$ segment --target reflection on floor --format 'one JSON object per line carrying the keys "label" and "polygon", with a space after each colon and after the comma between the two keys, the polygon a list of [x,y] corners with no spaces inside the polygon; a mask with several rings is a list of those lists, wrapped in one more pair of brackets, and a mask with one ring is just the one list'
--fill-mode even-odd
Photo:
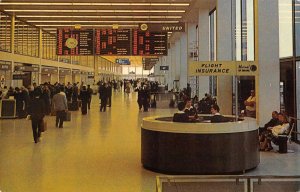
{"label": "reflection on floor", "polygon": [[[36,145],[33,141],[30,121],[16,119],[14,120],[0,120],[0,191],[5,192],[33,192],[37,191],[48,192],[72,191],[73,192],[101,191],[118,192],[142,192],[155,191],[155,176],[159,174],[143,169],[140,162],[140,129],[141,119],[146,116],[173,114],[177,110],[173,109],[152,109],[148,112],[139,112],[136,100],[136,92],[129,95],[118,92],[113,95],[112,107],[107,109],[107,112],[100,112],[98,96],[93,97],[92,107],[88,115],[82,116],[80,112],[72,112],[72,121],[65,123],[63,129],[55,128],[54,121],[54,117],[47,117],[48,125],[48,130],[43,134],[42,141]],[[245,174],[250,175],[300,175],[300,153],[298,145],[293,144],[288,146],[293,149],[296,153],[280,154],[273,152],[261,152],[261,163],[258,168]]]}

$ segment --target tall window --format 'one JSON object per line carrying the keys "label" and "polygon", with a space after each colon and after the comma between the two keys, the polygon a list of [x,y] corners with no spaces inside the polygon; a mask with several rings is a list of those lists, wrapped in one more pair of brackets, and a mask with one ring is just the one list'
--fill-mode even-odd
{"label": "tall window", "polygon": [[300,1],[296,0],[295,3],[295,38],[296,52],[296,56],[300,56]]}
{"label": "tall window", "polygon": [[291,57],[293,56],[293,16],[292,9],[293,11],[292,5],[292,1],[294,0],[280,0],[279,3],[279,33],[280,39],[279,37],[280,47],[280,58]]}
{"label": "tall window", "polygon": [[[209,17],[209,52],[211,62],[216,60],[216,45],[217,47],[216,37],[217,33],[216,32],[216,9],[214,9],[210,12]],[[210,76],[209,81],[209,85],[210,93],[212,96],[216,96],[217,92],[217,77],[215,76]]]}
{"label": "tall window", "polygon": [[253,0],[236,0],[236,4],[235,31],[235,36],[236,56],[236,60],[239,61],[243,60],[244,61],[253,61],[254,59],[254,11]]}

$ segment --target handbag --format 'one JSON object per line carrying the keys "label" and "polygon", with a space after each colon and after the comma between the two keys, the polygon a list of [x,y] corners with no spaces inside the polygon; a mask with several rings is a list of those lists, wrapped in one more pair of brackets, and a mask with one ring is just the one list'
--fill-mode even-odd
{"label": "handbag", "polygon": [[45,132],[47,129],[47,121],[46,120],[42,120],[41,127],[40,125],[40,130],[41,132]]}

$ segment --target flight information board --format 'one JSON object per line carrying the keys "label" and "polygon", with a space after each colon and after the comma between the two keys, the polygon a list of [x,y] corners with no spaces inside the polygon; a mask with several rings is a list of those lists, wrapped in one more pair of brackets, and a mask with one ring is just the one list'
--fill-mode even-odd
{"label": "flight information board", "polygon": [[95,32],[95,54],[98,55],[131,55],[131,40],[130,36],[131,32],[130,29],[96,29]]}
{"label": "flight information board", "polygon": [[57,55],[93,55],[94,53],[94,44],[93,30],[80,30],[62,29],[58,29],[57,32]]}
{"label": "flight information board", "polygon": [[167,32],[160,32],[140,31],[135,29],[134,31],[133,29],[132,42],[132,55],[167,55],[167,41],[168,39]]}
{"label": "flight information board", "polygon": [[162,55],[167,55],[167,45],[168,37],[167,32],[158,32],[140,31],[137,29],[98,29],[84,30],[62,29],[57,29],[57,55],[125,55],[131,55],[135,56],[140,55],[142,56],[153,55],[157,56]]}

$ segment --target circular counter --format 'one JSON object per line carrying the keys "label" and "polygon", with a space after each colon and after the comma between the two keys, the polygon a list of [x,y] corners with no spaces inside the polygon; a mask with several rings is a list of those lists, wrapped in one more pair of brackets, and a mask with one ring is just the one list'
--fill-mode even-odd
{"label": "circular counter", "polygon": [[[204,116],[204,121],[191,123],[178,123],[170,121],[171,117],[148,117],[143,119],[141,138],[141,153],[142,163],[145,168],[158,172],[169,174],[225,174],[243,172],[257,167],[260,161],[258,135],[256,120],[251,118],[246,118],[242,120],[234,122],[216,123],[210,123],[206,120],[207,116]],[[229,115],[225,117],[231,118]]]}

